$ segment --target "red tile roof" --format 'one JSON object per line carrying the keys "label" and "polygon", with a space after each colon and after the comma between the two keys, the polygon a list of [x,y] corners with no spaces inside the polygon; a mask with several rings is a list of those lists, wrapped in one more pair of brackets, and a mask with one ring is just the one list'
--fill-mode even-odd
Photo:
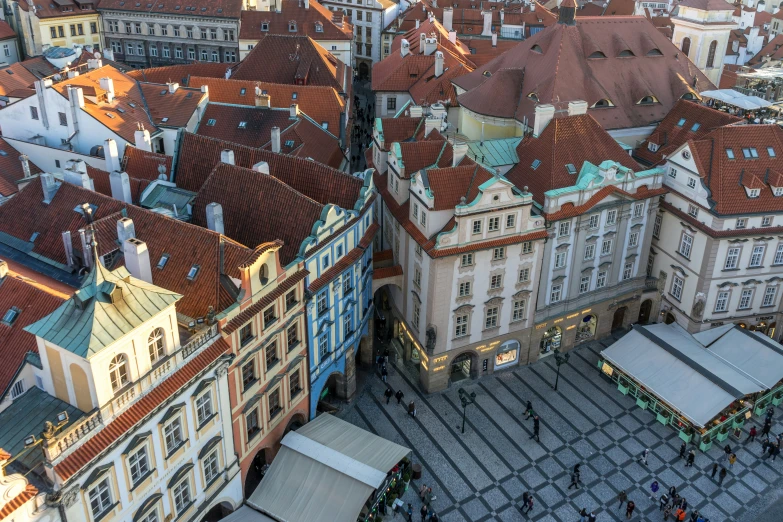
{"label": "red tile roof", "polygon": [[[113,197],[111,187],[110,173],[87,165],[87,174],[93,181],[95,191],[109,197]],[[129,176],[131,192],[131,199],[134,204],[139,204],[142,192],[149,186],[150,181],[146,180],[142,180]]]}
{"label": "red tile roof", "polygon": [[427,176],[430,190],[434,195],[434,205],[432,210],[436,211],[453,209],[462,202],[463,196],[468,203],[475,199],[478,194],[478,187],[485,182],[493,178],[492,174],[471,161],[472,165],[467,165],[447,168],[433,169],[429,171]]}
{"label": "red tile roof", "polygon": [[19,310],[19,314],[13,324],[0,323],[0,359],[3,363],[0,367],[0,398],[4,397],[13,382],[25,359],[27,353],[38,353],[36,340],[35,336],[24,331],[23,328],[41,319],[51,313],[65,301],[60,296],[48,291],[41,285],[35,285],[25,278],[10,271],[4,278],[0,279],[0,317],[4,316],[13,306]]}
{"label": "red tile roof", "polygon": [[271,174],[298,192],[323,205],[333,203],[344,209],[352,209],[356,206],[363,183],[361,179],[344,173],[323,164],[297,157],[274,153],[211,138],[185,133],[181,146],[175,181],[179,187],[198,192],[209,176],[221,160],[221,151],[228,149],[234,152],[236,165],[246,168],[251,168],[260,161],[265,161],[269,164]]}
{"label": "red tile roof", "polygon": [[127,73],[134,80],[160,84],[165,84],[171,82],[175,82],[185,86],[194,86],[189,84],[189,78],[193,76],[221,78],[225,78],[228,65],[224,63],[200,62],[194,62],[189,64],[175,65],[132,70]]}
{"label": "red tile roof", "polygon": [[190,361],[163,381],[98,432],[92,433],[88,440],[54,467],[54,471],[62,481],[66,481],[107,450],[111,445],[161,407],[166,404],[167,400],[177,394],[208,368],[222,355],[230,350],[229,344],[222,338],[218,338],[213,344],[199,353]]}
{"label": "red tile roof", "polygon": [[[661,120],[682,95],[715,88],[705,75],[688,60],[681,58],[681,52],[644,17],[609,16],[605,17],[580,17],[574,26],[556,24],[519,43],[516,47],[471,73],[454,79],[455,85],[467,91],[459,96],[459,104],[479,114],[533,122],[536,103],[550,103],[562,105],[571,100],[585,100],[591,108],[599,100],[608,99],[614,107],[588,109],[606,130],[644,126]],[[639,101],[647,95],[655,96],[660,103],[639,105]]]}
{"label": "red tile roof", "polygon": [[[690,139],[699,139],[716,128],[722,126],[742,121],[742,119],[691,101],[679,100],[669,113],[658,125],[653,133],[634,150],[634,156],[648,164],[653,165],[659,164],[670,154]],[[648,146],[650,142],[660,146],[656,152],[650,151]],[[694,130],[695,125],[699,126]],[[680,123],[684,118],[684,123]]]}
{"label": "red tile roof", "polygon": [[55,74],[60,70],[53,66],[47,59],[42,56],[30,58],[18,63],[21,63],[23,67],[38,79]]}
{"label": "red tile roof", "polygon": [[14,38],[16,37],[16,33],[14,31],[8,23],[4,21],[0,21],[0,40],[4,40]]}
{"label": "red tile roof", "polygon": [[[635,171],[642,169],[628,154],[598,123],[590,114],[552,119],[538,138],[530,136],[520,142],[516,150],[519,161],[505,176],[519,188],[527,186],[536,201],[543,204],[545,191],[576,185],[577,176],[568,172],[567,165],[572,164],[578,173],[585,161],[598,165],[606,160],[612,160]],[[540,162],[534,169],[533,165],[535,161]]]}
{"label": "red tile roof", "polygon": [[614,186],[606,186],[598,191],[587,201],[581,205],[576,206],[572,203],[566,203],[562,205],[560,210],[546,215],[548,220],[553,221],[565,219],[577,216],[583,214],[602,202],[608,196],[612,194],[616,194],[631,200],[637,200],[646,199],[662,195],[668,192],[667,188],[663,187],[656,189],[648,190],[646,186],[640,186],[636,193],[630,193],[622,190]]}
{"label": "red tile roof", "polygon": [[680,0],[678,5],[681,6],[702,10],[711,11],[734,11],[734,5],[724,0]]}
{"label": "red tile roof", "polygon": [[373,263],[379,263],[384,261],[393,260],[393,250],[388,249],[381,251],[377,251],[373,253]]}
{"label": "red tile roof", "polygon": [[27,484],[23,492],[20,493],[3,506],[0,509],[0,520],[4,520],[12,515],[17,510],[23,506],[29,501],[33,499],[38,493],[38,489],[31,484]]}
{"label": "red tile roof", "polygon": [[[303,35],[322,41],[353,40],[353,25],[344,22],[341,27],[331,21],[334,13],[315,0],[309,2],[309,9],[305,8],[302,0],[280,0],[276,3],[280,10],[260,11],[242,11],[240,22],[240,40],[258,40],[269,34],[281,34],[290,35],[289,22],[295,21],[297,31],[292,34]],[[261,23],[267,23],[268,27],[266,31],[261,30]],[[316,29],[319,23],[321,28]]]}
{"label": "red tile roof", "polygon": [[6,96],[13,91],[30,87],[38,78],[24,67],[22,63],[18,62],[7,67],[0,69],[0,96]]}
{"label": "red tile roof", "polygon": [[[239,19],[242,7],[242,0],[196,0],[192,2],[183,10],[180,3],[172,2],[156,2],[144,3],[119,0],[100,0],[100,10],[128,11],[146,14],[161,14],[192,18],[216,18]],[[190,12],[186,11],[189,7]]]}
{"label": "red tile roof", "polygon": [[131,145],[127,145],[122,158],[122,168],[131,178],[135,178],[141,180],[153,181],[159,179],[160,171],[159,166],[164,165],[167,179],[171,179],[172,169],[172,156],[152,152],[148,152]]}
{"label": "red tile roof", "polygon": [[164,85],[145,83],[138,83],[143,95],[152,120],[156,125],[166,127],[186,127],[188,123],[195,114],[202,99],[206,99],[207,95],[203,93],[198,89],[179,88],[173,93],[169,92],[168,87]]}
{"label": "red tile roof", "polygon": [[770,60],[778,60],[783,59],[783,34],[779,34],[772,39],[754,56],[748,62],[749,65],[755,65],[763,62],[765,57],[769,56]]}
{"label": "red tile roof", "polygon": [[[18,191],[17,181],[24,179],[24,173],[20,159],[21,154],[5,140],[0,137],[0,196],[8,197],[14,194]],[[42,172],[35,164],[28,160],[30,169],[32,175]]]}
{"label": "red tile roof", "polygon": [[374,269],[373,274],[373,280],[377,281],[381,279],[397,276],[403,274],[403,268],[399,265],[393,265],[395,266]]}
{"label": "red tile roof", "polygon": [[400,150],[402,154],[402,160],[406,179],[413,177],[417,171],[426,167],[430,167],[434,165],[444,168],[452,165],[453,155],[453,147],[449,141],[441,139],[428,140],[413,142],[403,142],[399,143]]}
{"label": "red tile roof", "polygon": [[746,229],[714,230],[686,213],[681,211],[663,199],[660,204],[661,208],[672,213],[680,219],[709,236],[716,238],[739,237],[749,237],[753,236],[757,237],[761,234],[783,234],[783,227],[766,227],[762,229],[754,228]]}
{"label": "red tile roof", "polygon": [[321,274],[321,276],[310,283],[309,288],[310,292],[316,292],[328,284],[362,257],[363,253],[372,245],[373,238],[380,227],[377,223],[372,223],[368,228],[356,247],[349,252],[327,270]]}
{"label": "red tile roof", "polygon": [[[78,2],[62,1],[64,2],[40,2],[35,4],[35,14],[39,19],[76,17],[97,13],[96,6],[97,2],[90,1]],[[17,6],[24,11],[28,13],[30,4],[21,1]],[[66,6],[71,6],[70,10],[66,10]]]}
{"label": "red tile roof", "polygon": [[408,141],[419,135],[423,138],[424,125],[425,117],[415,118],[405,116],[397,118],[384,118],[380,119],[384,142],[385,146],[384,150],[388,151],[392,143]]}

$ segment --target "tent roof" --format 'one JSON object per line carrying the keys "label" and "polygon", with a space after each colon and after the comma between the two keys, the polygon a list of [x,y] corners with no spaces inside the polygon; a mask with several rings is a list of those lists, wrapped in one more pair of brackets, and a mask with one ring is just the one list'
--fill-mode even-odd
{"label": "tent roof", "polygon": [[[316,520],[355,520],[371,493],[381,486],[388,473],[410,450],[375,435],[331,415],[325,414],[318,417],[295,432],[290,432],[284,437],[281,448],[262,482],[248,500],[248,504],[277,519],[289,522],[302,522]],[[292,494],[303,501],[295,503],[289,502]]]}
{"label": "tent roof", "polygon": [[247,506],[243,505],[226,517],[222,519],[222,522],[276,522],[275,520],[259,512],[254,510]]}
{"label": "tent roof", "polygon": [[[647,326],[635,326],[632,331],[601,353],[605,359],[678,411],[696,425],[703,427],[734,401],[746,395],[771,388],[783,378],[783,351],[756,335],[736,327],[692,335],[677,325],[656,324]],[[699,395],[692,392],[696,389],[700,390]]]}

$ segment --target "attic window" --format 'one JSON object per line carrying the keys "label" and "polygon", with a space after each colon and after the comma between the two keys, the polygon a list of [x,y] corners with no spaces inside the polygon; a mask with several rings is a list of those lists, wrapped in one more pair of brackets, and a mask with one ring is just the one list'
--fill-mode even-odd
{"label": "attic window", "polygon": [[162,90],[160,93],[160,95],[165,95],[167,92],[167,90]]}
{"label": "attic window", "polygon": [[112,119],[114,119],[116,117],[113,113],[109,112],[105,112],[106,116]]}
{"label": "attic window", "polygon": [[654,96],[650,95],[649,95],[644,97],[637,103],[641,105],[650,104],[652,104],[659,102],[658,101]]}
{"label": "attic window", "polygon": [[124,114],[125,112],[125,110],[119,107],[116,108],[116,109],[118,113]]}
{"label": "attic window", "polygon": [[758,158],[758,153],[756,149],[757,148],[743,148],[742,151],[743,151],[743,155],[746,159],[757,158]]}
{"label": "attic window", "polygon": [[33,243],[39,236],[41,234],[38,232],[34,232],[31,236],[29,242]]}
{"label": "attic window", "polygon": [[328,129],[328,122],[325,121],[321,123],[322,128],[326,130]]}
{"label": "attic window", "polygon": [[268,22],[264,22],[262,23],[261,24],[261,31],[268,31],[269,29],[269,24]]}
{"label": "attic window", "polygon": [[15,73],[12,70],[8,69],[6,69],[7,74],[12,75]]}
{"label": "attic window", "polygon": [[0,150],[0,156],[6,156],[9,154],[6,151],[2,150]]}
{"label": "attic window", "polygon": [[315,31],[321,33],[319,32],[323,32],[323,26],[320,22],[316,22],[315,25]]}
{"label": "attic window", "polygon": [[214,119],[208,119],[207,124],[207,126],[214,126],[216,122],[217,121],[213,118]]}
{"label": "attic window", "polygon": [[645,54],[648,56],[663,56],[663,53],[659,50],[660,49],[654,48],[652,49]]}
{"label": "attic window", "polygon": [[577,171],[574,165],[575,164],[570,164],[566,164],[566,168],[569,174],[574,175],[578,172]]}
{"label": "attic window", "polygon": [[4,315],[1,322],[9,326],[13,325],[13,324],[18,317],[20,313],[19,309],[15,307],[11,307]]}
{"label": "attic window", "polygon": [[298,94],[297,92],[293,92],[292,95],[292,99],[295,100],[298,98]]}
{"label": "attic window", "polygon": [[775,150],[771,147],[767,147],[767,151],[770,158],[775,158],[776,156]]}
{"label": "attic window", "polygon": [[238,126],[239,129],[245,129],[247,124],[247,122],[243,121],[241,121]]}
{"label": "attic window", "polygon": [[691,131],[695,132],[696,131],[700,128],[701,124],[697,122],[696,124],[695,122],[691,129]]}
{"label": "attic window", "polygon": [[285,147],[290,148],[294,146],[294,140],[286,140],[285,143]]}
{"label": "attic window", "polygon": [[193,281],[196,277],[200,269],[200,265],[194,264],[190,269],[187,275],[187,279],[191,281]]}
{"label": "attic window", "polygon": [[726,152],[728,159],[735,159],[735,157],[734,153],[732,149],[726,149]]}
{"label": "attic window", "polygon": [[678,121],[677,126],[679,127],[683,127],[686,121],[686,119],[684,118],[682,118]]}
{"label": "attic window", "polygon": [[295,21],[290,21],[288,25],[288,28],[289,32],[296,32],[297,30],[297,25]]}
{"label": "attic window", "polygon": [[132,102],[129,102],[129,106],[133,108],[136,108],[136,104]]}
{"label": "attic window", "polygon": [[534,171],[535,170],[540,166],[541,162],[540,160],[536,159],[532,162],[531,167]]}
{"label": "attic window", "polygon": [[167,117],[165,117],[161,119],[161,122],[164,123],[168,122],[169,118]]}
{"label": "attic window", "polygon": [[610,100],[606,99],[599,99],[593,106],[593,108],[609,108],[614,106]]}
{"label": "attic window", "polygon": [[631,57],[635,56],[633,52],[631,50],[627,49],[622,51],[621,51],[618,56],[619,57]]}
{"label": "attic window", "polygon": [[696,97],[692,92],[688,92],[681,96],[681,99],[688,100],[695,100],[696,98]]}
{"label": "attic window", "polygon": [[168,261],[170,256],[169,255],[164,253],[161,257],[157,265],[158,270],[159,269],[163,269],[166,265]]}
{"label": "attic window", "polygon": [[483,76],[487,77],[487,78],[491,77],[491,72],[487,70],[488,71],[484,71]]}
{"label": "attic window", "polygon": [[534,92],[530,92],[532,93],[528,94],[528,98],[532,100],[537,103],[539,102],[539,99],[536,93]]}
{"label": "attic window", "polygon": [[750,189],[748,192],[748,196],[751,198],[756,198],[760,196],[760,189]]}
{"label": "attic window", "polygon": [[597,59],[606,58],[606,56],[603,52],[599,51],[595,51],[588,56],[588,59]]}
{"label": "attic window", "polygon": [[536,44],[531,47],[531,51],[539,54],[543,54],[543,51],[541,47],[537,44]]}
{"label": "attic window", "polygon": [[243,96],[246,94],[246,88],[241,88],[240,91],[240,95]]}

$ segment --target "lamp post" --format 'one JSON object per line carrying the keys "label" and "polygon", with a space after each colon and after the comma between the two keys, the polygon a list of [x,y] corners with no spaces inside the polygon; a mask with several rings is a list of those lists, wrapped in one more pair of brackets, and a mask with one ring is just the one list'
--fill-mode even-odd
{"label": "lamp post", "polygon": [[555,361],[557,368],[557,372],[556,381],[553,388],[556,392],[558,388],[560,369],[561,365],[567,363],[570,357],[570,354],[561,354],[559,349],[554,349],[554,355]]}
{"label": "lamp post", "polygon": [[463,418],[461,431],[464,435],[465,423],[466,409],[468,405],[475,403],[476,394],[475,392],[467,393],[463,388],[459,388],[458,391],[463,408]]}

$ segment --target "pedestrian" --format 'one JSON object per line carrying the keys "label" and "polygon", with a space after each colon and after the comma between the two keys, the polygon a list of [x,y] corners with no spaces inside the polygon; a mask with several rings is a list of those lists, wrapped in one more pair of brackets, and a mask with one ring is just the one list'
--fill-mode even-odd
{"label": "pedestrian", "polygon": [[669,495],[673,500],[676,494],[676,488],[675,486],[671,486],[669,489]]}
{"label": "pedestrian", "polygon": [[772,459],[773,463],[776,459],[776,458],[780,452],[780,448],[779,444],[773,444],[772,447]]}
{"label": "pedestrian", "polygon": [[404,393],[401,391],[403,390],[398,390],[395,395],[395,397],[397,400],[398,405],[401,404],[402,399],[404,398]]}
{"label": "pedestrian", "polygon": [[577,471],[573,471],[571,475],[571,481],[567,489],[571,490],[571,487],[575,487],[577,490],[579,487],[579,474]]}
{"label": "pedestrian", "polygon": [[532,495],[528,494],[526,502],[524,503],[522,508],[521,509],[522,512],[526,514],[530,512],[533,508],[533,499]]}
{"label": "pedestrian", "polygon": [[437,499],[437,497],[433,495],[431,487],[428,487],[422,499],[424,503],[425,504],[429,507],[431,507],[431,503]]}
{"label": "pedestrian", "polygon": [[690,519],[691,522],[696,522],[697,518],[699,515],[697,510],[693,510],[695,511],[692,511]]}
{"label": "pedestrian", "polygon": [[771,423],[769,422],[765,422],[761,432],[762,436],[768,436],[771,428]]}
{"label": "pedestrian", "polygon": [[729,455],[733,452],[728,444],[724,447],[724,452],[723,459],[727,461],[729,457]]}
{"label": "pedestrian", "polygon": [[770,405],[767,410],[766,415],[766,419],[770,420],[771,421],[774,415],[774,406],[772,405]]}
{"label": "pedestrian", "polygon": [[669,502],[669,498],[667,494],[663,493],[661,496],[659,503],[659,511],[662,511],[668,503]]}
{"label": "pedestrian", "polygon": [[431,512],[429,521],[432,522],[439,522],[439,518],[437,514],[433,511],[434,512]]}
{"label": "pedestrian", "polygon": [[622,490],[618,495],[617,500],[618,498],[619,504],[619,505],[618,509],[622,509],[623,504],[628,501],[627,500],[627,494],[625,490]]}
{"label": "pedestrian", "polygon": [[626,510],[626,517],[627,519],[631,519],[633,512],[635,508],[635,504],[632,500],[627,503]]}
{"label": "pedestrian", "polygon": [[762,459],[766,459],[768,457],[773,455],[774,454],[775,446],[774,444],[770,442],[767,447],[767,453],[762,456]]}
{"label": "pedestrian", "polygon": [[409,402],[408,409],[408,414],[411,415],[414,419],[416,416],[416,409],[414,401],[413,400]]}
{"label": "pedestrian", "polygon": [[686,462],[686,467],[692,467],[694,463],[695,459],[695,450],[691,449],[688,455],[687,464]]}
{"label": "pedestrian", "polygon": [[384,364],[381,371],[382,379],[385,384],[387,381],[388,371],[387,373],[386,365]]}
{"label": "pedestrian", "polygon": [[675,520],[679,522],[683,522],[685,520],[686,514],[685,510],[681,508],[678,508],[675,512]]}
{"label": "pedestrian", "polygon": [[540,442],[539,436],[540,422],[539,418],[536,414],[533,419],[534,421],[534,425],[533,434],[528,438],[532,439],[535,438],[537,442]]}
{"label": "pedestrian", "polygon": [[427,490],[427,485],[425,484],[423,484],[420,488],[418,493],[420,500],[424,501],[424,496]]}
{"label": "pedestrian", "polygon": [[667,505],[664,509],[664,514],[663,512],[664,517],[664,521],[668,521],[672,511],[672,507],[671,505]]}
{"label": "pedestrian", "polygon": [[735,464],[737,457],[735,453],[732,453],[729,457],[729,467],[730,469],[733,468],[734,463]]}
{"label": "pedestrian", "polygon": [[757,431],[755,426],[752,426],[749,431],[749,440],[750,442],[754,442],[757,435]]}
{"label": "pedestrian", "polygon": [[718,466],[717,462],[713,464],[711,475],[711,478],[714,479],[716,474],[718,470]]}
{"label": "pedestrian", "polygon": [[407,514],[407,522],[413,522],[412,519],[413,510],[412,505],[411,503],[408,503]]}
{"label": "pedestrian", "polygon": [[593,513],[595,512],[591,512],[588,518],[588,522],[596,522],[597,520],[597,516]]}
{"label": "pedestrian", "polygon": [[651,450],[648,448],[643,451],[640,457],[639,462],[643,463],[646,466],[648,466],[648,456]]}
{"label": "pedestrian", "polygon": [[377,358],[377,363],[379,367],[379,369],[382,367],[383,363],[383,357],[379,355]]}
{"label": "pedestrian", "polygon": [[425,522],[428,513],[428,509],[426,505],[422,505],[420,512],[421,518],[421,522]]}
{"label": "pedestrian", "polygon": [[391,397],[395,394],[394,393],[391,388],[389,388],[387,387],[384,393],[384,395],[386,398],[386,404],[388,405],[390,402]]}
{"label": "pedestrian", "polygon": [[761,457],[763,458],[763,457],[766,453],[770,444],[770,443],[767,437],[762,443],[762,453]]}
{"label": "pedestrian", "polygon": [[579,514],[580,516],[579,522],[587,522],[587,519],[588,515],[586,511],[586,508],[582,508],[582,509]]}
{"label": "pedestrian", "polygon": [[721,467],[721,470],[719,474],[719,479],[718,484],[721,485],[727,474],[727,471],[725,467]]}
{"label": "pedestrian", "polygon": [[384,350],[384,364],[388,364],[390,352],[388,347],[387,346]]}
{"label": "pedestrian", "polygon": [[532,416],[533,412],[532,404],[530,400],[528,400],[526,404],[525,415],[526,413],[525,420],[527,420]]}
{"label": "pedestrian", "polygon": [[687,501],[683,496],[680,501],[680,508],[684,511],[686,511],[688,507],[688,505]]}
{"label": "pedestrian", "polygon": [[657,493],[659,489],[659,485],[657,481],[653,481],[650,487],[651,491],[651,499],[656,500],[657,498]]}
{"label": "pedestrian", "polygon": [[522,499],[522,503],[523,507],[527,505],[530,495],[528,492],[524,492],[523,495]]}
{"label": "pedestrian", "polygon": [[682,442],[679,453],[679,456],[681,459],[686,457],[686,443],[684,442]]}

